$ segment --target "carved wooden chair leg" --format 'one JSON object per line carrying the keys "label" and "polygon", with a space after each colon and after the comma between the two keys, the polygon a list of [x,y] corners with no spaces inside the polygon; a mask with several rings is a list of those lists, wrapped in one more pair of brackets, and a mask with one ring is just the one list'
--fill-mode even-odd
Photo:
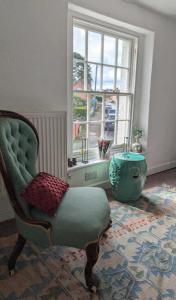
{"label": "carved wooden chair leg", "polygon": [[93,266],[94,266],[98,259],[99,251],[99,241],[95,243],[93,243],[87,246],[86,251],[87,259],[87,263],[85,269],[85,278],[88,289],[92,292],[96,292],[98,285],[99,282],[98,281],[97,277],[93,274],[92,273]]}
{"label": "carved wooden chair leg", "polygon": [[110,218],[109,223],[105,230],[104,229],[103,238],[107,238],[107,236],[108,236],[106,232],[107,232],[107,231],[112,225],[112,220]]}
{"label": "carved wooden chair leg", "polygon": [[25,240],[19,233],[18,238],[16,244],[10,257],[8,263],[8,267],[10,276],[13,276],[15,272],[15,265],[18,258],[20,254],[23,249],[26,242],[26,238]]}

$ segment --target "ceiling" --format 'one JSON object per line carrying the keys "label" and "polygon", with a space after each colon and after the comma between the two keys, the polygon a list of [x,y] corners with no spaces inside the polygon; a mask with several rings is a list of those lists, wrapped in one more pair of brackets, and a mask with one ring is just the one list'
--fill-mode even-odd
{"label": "ceiling", "polygon": [[169,16],[176,17],[176,0],[126,0],[126,2],[133,3],[139,5],[140,5],[149,9],[160,13]]}

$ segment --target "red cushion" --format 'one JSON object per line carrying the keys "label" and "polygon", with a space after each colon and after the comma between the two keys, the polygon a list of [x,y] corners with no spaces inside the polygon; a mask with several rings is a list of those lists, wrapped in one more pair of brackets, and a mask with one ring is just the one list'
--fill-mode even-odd
{"label": "red cushion", "polygon": [[54,176],[44,172],[40,172],[29,184],[21,194],[22,197],[29,203],[40,209],[44,212],[50,216],[54,215],[62,199],[63,194],[67,191],[69,185],[62,180]]}

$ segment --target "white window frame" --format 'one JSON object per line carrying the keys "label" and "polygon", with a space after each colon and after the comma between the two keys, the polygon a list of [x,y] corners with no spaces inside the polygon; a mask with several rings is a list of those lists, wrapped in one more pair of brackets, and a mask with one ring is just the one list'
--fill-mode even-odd
{"label": "white window frame", "polygon": [[[129,77],[129,82],[131,83],[129,87],[129,92],[123,92],[117,93],[117,104],[118,106],[120,96],[127,96],[131,97],[131,108],[129,140],[129,145],[131,145],[131,137],[133,121],[134,111],[135,80],[136,78],[137,53],[138,45],[138,37],[135,35],[130,33],[126,33],[126,29],[120,29],[116,26],[112,26],[112,24],[107,24],[103,22],[98,21],[93,18],[87,16],[85,19],[85,16],[70,10],[69,9],[68,28],[68,65],[67,69],[68,73],[68,121],[67,125],[68,127],[68,143],[67,141],[68,149],[68,156],[71,157],[73,156],[72,130],[73,120],[73,105],[72,98],[73,94],[72,85],[72,77],[73,55],[73,26],[82,27],[79,25],[85,24],[84,27],[89,30],[97,31],[99,33],[106,34],[112,36],[116,38],[126,38],[131,41],[131,50],[130,65],[128,67],[121,67],[121,69],[128,69],[130,70]],[[118,121],[125,121],[117,119],[116,117],[115,124],[114,143],[113,148],[114,152],[121,150],[121,147],[116,145],[117,140],[117,136],[116,131]],[[91,63],[101,65],[101,69],[103,66],[114,67],[116,71],[121,66],[117,66],[117,60],[115,64],[115,65],[104,64],[101,59],[101,63],[97,63],[93,62]],[[104,98],[106,93],[102,92],[94,91],[83,91],[86,93],[98,94],[102,95],[103,101],[102,105],[104,105]],[[100,121],[91,121],[91,123],[96,122],[101,124],[106,122],[105,117]],[[114,82],[114,87],[115,89],[116,77],[116,73],[115,71]],[[90,123],[89,118],[85,123],[87,124]],[[101,70],[101,77],[103,73]],[[92,61],[86,61],[90,63]],[[117,59],[117,54],[115,58]],[[103,48],[103,41],[102,46]],[[103,56],[103,50],[102,53]]]}

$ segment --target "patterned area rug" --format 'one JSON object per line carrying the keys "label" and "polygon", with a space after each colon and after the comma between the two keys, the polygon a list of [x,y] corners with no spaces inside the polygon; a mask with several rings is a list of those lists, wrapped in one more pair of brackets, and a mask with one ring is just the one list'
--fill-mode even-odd
{"label": "patterned area rug", "polygon": [[29,243],[26,245],[17,263],[17,267],[18,271],[14,277],[9,278],[7,268],[7,259],[16,239],[16,235],[0,239],[0,299],[12,300],[19,299],[34,299],[53,300],[78,299],[85,300],[90,299],[115,300],[136,299],[144,300],[176,299],[176,191],[166,186],[152,188],[144,192],[142,198],[134,204],[122,204],[116,201],[111,201],[111,212],[113,221],[113,225],[108,234],[108,238],[102,239],[99,259],[93,271],[100,277],[100,285],[98,293],[95,295],[88,292],[85,286],[83,273],[86,260],[85,254],[83,250],[78,250],[73,248],[57,247],[39,252],[33,244]]}

